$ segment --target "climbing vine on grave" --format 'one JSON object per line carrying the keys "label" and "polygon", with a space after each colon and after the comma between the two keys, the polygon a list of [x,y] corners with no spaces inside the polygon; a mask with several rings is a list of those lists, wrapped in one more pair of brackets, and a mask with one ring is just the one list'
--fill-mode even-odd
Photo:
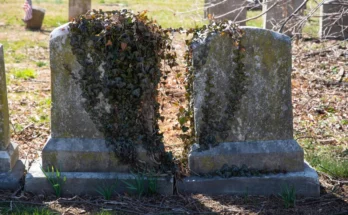
{"label": "climbing vine on grave", "polygon": [[[235,113],[239,108],[240,101],[243,94],[246,92],[245,85],[247,78],[246,74],[244,72],[244,65],[243,61],[245,49],[241,43],[241,40],[245,32],[236,25],[230,21],[225,21],[221,22],[213,22],[200,28],[190,29],[186,34],[193,34],[192,38],[186,41],[187,49],[185,57],[187,66],[186,71],[185,87],[186,91],[186,98],[188,102],[187,108],[181,107],[178,114],[178,120],[182,130],[185,133],[180,137],[184,140],[185,147],[183,155],[185,159],[193,143],[198,142],[200,146],[200,150],[204,150],[210,147],[218,144],[215,139],[215,133],[219,130],[227,130],[231,129],[227,127],[221,128],[221,123],[209,121],[215,117],[212,117],[210,111],[212,107],[206,104],[202,107],[202,112],[204,125],[201,129],[201,135],[197,138],[194,126],[194,115],[193,108],[194,104],[193,95],[193,83],[196,70],[202,68],[206,62],[208,56],[210,39],[211,39],[215,36],[223,36],[230,37],[231,41],[231,46],[234,50],[234,56],[233,60],[236,66],[229,76],[230,89],[226,90],[229,99],[228,103],[230,104],[225,111],[228,120],[233,119]],[[212,77],[214,74],[210,72],[207,76],[206,90],[206,102],[210,98],[214,97],[213,93],[209,88],[213,86],[210,82]],[[200,49],[202,50],[199,57],[193,57],[193,46],[197,43],[201,43],[203,40],[206,47]]]}
{"label": "climbing vine on grave", "polygon": [[100,10],[91,12],[81,16],[70,24],[70,42],[73,52],[82,68],[74,77],[82,90],[83,103],[85,109],[99,130],[104,136],[109,147],[112,147],[117,157],[124,163],[130,164],[134,167],[139,167],[142,163],[137,157],[137,148],[142,145],[146,150],[148,155],[159,168],[165,168],[171,165],[171,156],[165,152],[160,131],[158,126],[159,112],[159,105],[156,99],[158,92],[157,88],[162,74],[160,69],[161,61],[165,60],[169,66],[174,66],[176,55],[172,51],[170,36],[168,31],[163,29],[153,21],[147,18],[146,11],[136,14],[125,10],[104,12]]}

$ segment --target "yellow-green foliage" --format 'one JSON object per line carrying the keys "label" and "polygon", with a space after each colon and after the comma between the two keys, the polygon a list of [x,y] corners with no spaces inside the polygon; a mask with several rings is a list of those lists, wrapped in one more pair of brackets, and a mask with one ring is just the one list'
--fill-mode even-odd
{"label": "yellow-green foliage", "polygon": [[348,177],[348,149],[343,147],[337,146],[333,146],[327,145],[325,146],[318,144],[313,140],[308,139],[300,141],[300,143],[303,147],[305,151],[305,159],[314,167],[318,170],[326,173],[334,177],[340,177],[344,178]]}
{"label": "yellow-green foliage", "polygon": [[28,68],[24,69],[15,69],[10,72],[11,73],[13,74],[14,78],[18,79],[22,79],[26,80],[35,78],[37,76],[36,72],[32,69]]}

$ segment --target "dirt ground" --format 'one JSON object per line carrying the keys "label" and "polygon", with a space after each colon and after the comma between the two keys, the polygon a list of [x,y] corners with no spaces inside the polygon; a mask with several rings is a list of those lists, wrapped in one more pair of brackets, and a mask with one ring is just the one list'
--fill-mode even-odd
{"label": "dirt ground", "polygon": [[[0,201],[7,207],[15,205],[29,205],[44,206],[63,214],[88,214],[103,210],[119,211],[125,214],[197,214],[317,214],[348,214],[348,198],[347,179],[331,176],[324,173],[320,173],[321,188],[321,198],[299,198],[296,202],[296,208],[285,209],[280,196],[266,197],[255,197],[246,195],[241,197],[228,196],[183,195],[134,198],[125,195],[121,195],[109,201],[105,201],[100,198],[84,197],[76,197],[56,199],[49,196],[33,196],[22,191],[14,192],[0,192]],[[347,151],[348,145],[348,48],[347,42],[337,41],[330,41],[320,42],[316,40],[305,39],[293,42],[293,70],[292,77],[295,137],[305,149],[310,148],[333,146]],[[49,119],[40,120],[42,116],[50,116],[50,74],[48,45],[33,45],[24,48],[27,59],[19,62],[10,62],[5,65],[7,69],[34,67],[38,76],[27,80],[19,80],[10,77],[8,87],[9,107],[11,116],[12,140],[20,145],[20,158],[27,162],[40,156],[40,152],[48,138],[50,133]],[[182,149],[182,143],[179,137],[180,131],[176,117],[179,107],[185,104],[183,84],[182,78],[177,78],[178,71],[184,71],[183,53],[185,49],[183,37],[175,34],[174,44],[178,52],[180,65],[169,72],[165,89],[161,88],[159,101],[164,106],[161,113],[166,119],[159,124],[163,133],[166,149],[173,151],[175,155],[180,156]],[[24,30],[13,27],[0,27],[0,40],[15,41],[21,40],[15,33]],[[34,32],[26,31],[23,35],[35,43],[42,42],[48,44],[49,38],[49,31]],[[35,66],[38,61],[48,62],[44,67]],[[17,53],[5,50],[5,58]],[[347,160],[348,153],[339,157]]]}

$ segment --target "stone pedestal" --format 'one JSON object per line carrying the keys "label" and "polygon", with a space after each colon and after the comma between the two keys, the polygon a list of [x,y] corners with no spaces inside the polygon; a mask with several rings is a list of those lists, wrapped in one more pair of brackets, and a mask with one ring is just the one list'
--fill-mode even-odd
{"label": "stone pedestal", "polygon": [[27,23],[26,28],[32,30],[40,30],[42,26],[45,14],[45,10],[41,8],[32,7],[32,19],[28,20]]}
{"label": "stone pedestal", "polygon": [[[51,34],[50,47],[50,56],[52,92],[51,125],[51,135],[42,152],[42,159],[36,162],[42,164],[44,169],[52,167],[58,168],[62,175],[67,177],[66,188],[68,191],[62,194],[80,194],[84,190],[86,194],[95,194],[96,185],[100,184],[104,181],[110,185],[118,179],[124,178],[132,181],[135,177],[130,173],[130,165],[121,162],[114,152],[112,147],[108,147],[104,135],[97,128],[98,122],[92,120],[90,114],[85,111],[83,93],[75,78],[79,76],[79,71],[83,69],[72,52],[70,43],[69,32],[69,25],[66,24],[54,30]],[[44,176],[38,164],[30,169],[26,177],[26,181],[25,190],[34,193],[40,193],[47,192],[49,186],[48,182],[44,187],[36,185],[44,182]],[[153,162],[153,160],[139,142],[136,151],[138,160],[151,166]],[[165,194],[172,193],[173,185],[173,180],[170,176],[169,178],[159,178],[162,184],[162,188],[159,192]],[[98,108],[104,109],[109,109],[110,105],[105,98],[99,95],[100,101]],[[152,120],[154,109],[142,109],[147,112],[148,120]],[[125,185],[121,182],[117,191],[121,192],[125,190]],[[142,104],[147,104],[152,101],[149,99]],[[103,62],[98,69],[103,70]],[[82,184],[89,189],[83,189]],[[149,131],[152,125],[150,122]]]}
{"label": "stone pedestal", "polygon": [[[209,14],[213,16],[215,20],[225,20],[238,21],[245,20],[246,18],[247,10],[246,5],[247,5],[246,1],[242,0],[226,0],[224,3],[224,0],[205,0],[205,4],[208,8],[205,13],[206,18]],[[241,23],[239,24],[241,25],[245,25],[245,22]]]}
{"label": "stone pedestal", "polygon": [[[97,192],[97,188],[103,186],[110,187],[116,184],[115,193],[122,194],[126,192],[130,193],[125,184],[125,182],[134,184],[136,180],[136,176],[132,174],[121,172],[94,172],[89,171],[85,172],[62,172],[61,174],[66,177],[66,181],[62,187],[62,196],[89,195],[95,195],[100,196],[101,194]],[[36,194],[55,195],[52,186],[47,180],[45,176],[40,167],[42,164],[40,160],[37,160],[31,167],[26,177],[25,190],[26,192],[30,192]],[[172,195],[173,193],[174,181],[172,177],[167,178],[165,177],[160,177],[156,179],[158,193],[165,195]],[[148,178],[144,177],[145,183],[144,182],[145,189],[148,185]]]}
{"label": "stone pedestal", "polygon": [[[263,28],[272,30],[279,31],[284,22],[303,2],[302,0],[284,0],[280,1],[279,0],[277,5],[271,9],[263,16],[264,20]],[[302,26],[294,25],[301,19],[297,16],[302,16],[305,8],[304,6],[290,21],[289,20],[283,29],[283,33],[289,36],[301,35],[302,31]],[[263,11],[265,11],[274,4],[278,0],[265,0],[263,3]]]}
{"label": "stone pedestal", "polygon": [[19,156],[17,144],[10,142],[9,116],[8,107],[7,97],[6,80],[5,73],[4,56],[3,47],[0,43],[0,189],[17,189],[20,185],[20,180],[24,173],[24,167],[20,160],[18,162],[18,156]]}
{"label": "stone pedestal", "polygon": [[[198,148],[192,150],[189,156],[189,165],[191,170],[196,173],[205,174],[209,174],[218,171],[224,167],[224,165],[241,167],[241,166],[245,165],[250,168],[267,172],[290,172],[301,171],[304,169],[303,156],[303,151],[302,149],[295,140],[272,140],[270,141],[259,141],[237,142],[227,142],[221,143],[217,146],[209,149],[200,151]],[[196,147],[200,147],[197,143]]]}
{"label": "stone pedestal", "polygon": [[[195,74],[193,87],[194,117],[197,142],[192,148],[188,158],[190,170],[196,175],[201,175],[202,178],[190,177],[181,182],[179,188],[186,192],[214,194],[240,194],[245,191],[245,186],[249,187],[249,193],[262,195],[277,194],[280,188],[273,189],[274,184],[279,185],[283,183],[288,186],[293,185],[302,194],[308,196],[319,196],[319,183],[317,173],[304,164],[303,150],[293,138],[293,122],[291,96],[291,72],[292,68],[291,49],[291,40],[288,36],[264,29],[244,27],[245,34],[240,43],[246,50],[237,50],[233,45],[232,39],[228,36],[215,35],[193,44],[193,65],[195,69]],[[228,175],[223,179],[217,179],[219,174]],[[240,169],[244,169],[241,176],[237,174]],[[211,176],[216,177],[207,179],[202,176]],[[241,177],[248,174],[252,177]],[[298,184],[303,179],[303,185]]]}
{"label": "stone pedestal", "polygon": [[318,176],[315,170],[306,163],[303,171],[285,173],[262,175],[263,176],[237,177],[225,178],[214,176],[216,177],[206,178],[194,176],[185,178],[181,181],[177,181],[176,186],[179,191],[191,194],[198,194],[203,193],[209,195],[242,195],[240,196],[249,195],[277,195],[283,192],[286,187],[289,188],[293,186],[296,191],[296,195],[316,197],[320,195],[320,185],[318,180]]}
{"label": "stone pedestal", "polygon": [[348,8],[347,1],[343,0],[327,0],[321,7],[320,25],[319,34],[320,39],[334,39],[343,40],[348,39]]}
{"label": "stone pedestal", "polygon": [[80,15],[84,14],[88,11],[91,10],[91,0],[69,0],[69,15],[68,19],[69,21],[73,19],[74,18],[78,17]]}

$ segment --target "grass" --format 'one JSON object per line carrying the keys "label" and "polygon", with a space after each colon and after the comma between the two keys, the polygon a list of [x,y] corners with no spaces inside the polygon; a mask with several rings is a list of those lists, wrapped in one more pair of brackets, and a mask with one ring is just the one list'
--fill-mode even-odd
{"label": "grass", "polygon": [[[264,26],[263,25],[263,18],[262,16],[256,19],[252,20],[251,20],[246,23],[247,26],[260,27]],[[247,14],[247,18],[251,18],[256,16],[260,14],[261,13],[263,12],[260,11],[248,11]]]}
{"label": "grass", "polygon": [[283,201],[284,205],[284,206],[286,209],[291,207],[295,207],[296,196],[296,192],[294,186],[290,186],[286,185],[282,188],[282,192],[279,194]]}
{"label": "grass", "polygon": [[105,200],[110,200],[118,185],[118,180],[116,180],[115,183],[110,185],[104,184],[99,185],[95,188],[96,192],[97,192],[104,197]]}
{"label": "grass", "polygon": [[[43,50],[48,52],[48,43],[46,42],[41,41],[37,41],[36,37],[33,32],[24,32],[22,37],[21,38],[9,37],[5,39],[0,40],[0,44],[2,44],[4,48],[4,51],[6,67],[7,69],[9,65],[13,63],[30,63],[33,57],[35,59],[38,55],[37,53]],[[10,34],[19,33],[14,31],[5,29],[4,31],[7,31],[9,35]]]}
{"label": "grass", "polygon": [[46,208],[48,207],[36,207],[24,204],[21,204],[13,202],[14,203],[0,203],[0,214],[17,215],[50,215],[61,214]]}
{"label": "grass", "polygon": [[[191,27],[200,26],[209,22],[204,19],[204,12],[203,10],[204,0],[191,1],[189,0],[147,0],[146,3],[141,0],[92,0],[92,8],[95,9],[111,10],[127,8],[132,10],[135,12],[147,10],[150,17],[156,20],[163,27],[175,27],[173,28],[182,27],[189,28]],[[68,0],[34,0],[32,5],[46,9],[45,20],[44,18],[43,29],[52,29],[68,21]],[[21,0],[14,0],[8,1],[4,0],[0,1],[6,12],[0,12],[0,22],[4,23],[8,26],[15,25],[24,26],[21,20],[24,13],[21,7],[17,7],[23,3]],[[311,36],[317,36],[319,20],[318,18],[311,18],[309,23],[307,23],[304,29],[304,33]],[[262,27],[263,17],[253,20],[247,22],[248,26]],[[248,11],[247,16],[248,18],[253,17],[263,12],[260,11]],[[314,0],[310,0],[306,8],[313,8],[317,5]],[[318,11],[314,14],[317,15]]]}
{"label": "grass", "polygon": [[39,67],[43,67],[47,65],[47,63],[42,61],[38,61],[37,63],[36,61],[36,65]]}
{"label": "grass", "polygon": [[35,70],[28,68],[24,68],[26,69],[15,69],[9,72],[13,74],[14,78],[19,79],[27,80],[36,78],[37,74],[36,74]]}
{"label": "grass", "polygon": [[314,167],[318,170],[326,173],[334,177],[341,178],[348,178],[348,149],[340,146],[328,145],[322,145],[317,143],[313,140],[307,139],[308,140],[302,141],[302,145],[305,151],[305,159]]}
{"label": "grass", "polygon": [[41,169],[45,176],[47,180],[51,185],[54,190],[56,197],[60,197],[61,195],[62,187],[66,181],[66,177],[61,175],[61,172],[56,168],[52,166],[51,169],[48,167],[47,166],[47,171],[43,168],[41,166]]}

